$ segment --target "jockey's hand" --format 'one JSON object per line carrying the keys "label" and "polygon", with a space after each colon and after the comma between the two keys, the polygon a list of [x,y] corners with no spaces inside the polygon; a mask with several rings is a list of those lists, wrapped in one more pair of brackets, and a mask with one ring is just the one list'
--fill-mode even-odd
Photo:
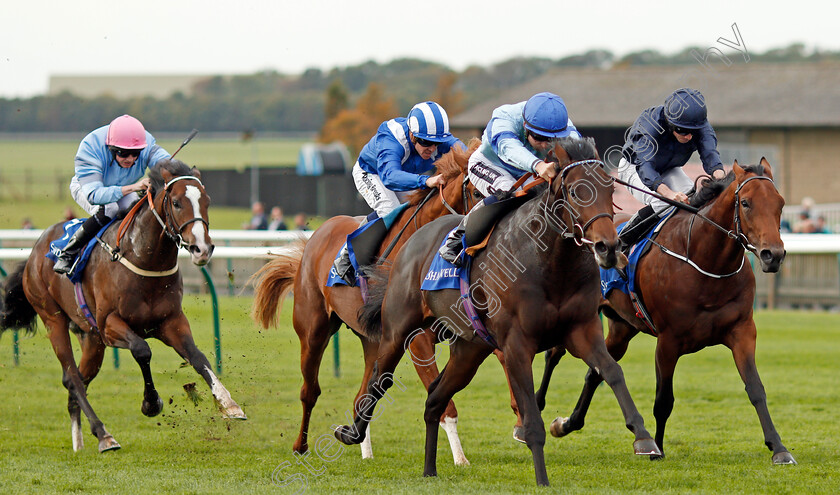
{"label": "jockey's hand", "polygon": [[538,176],[548,181],[554,178],[557,174],[557,170],[554,163],[539,161],[534,168],[534,169]]}
{"label": "jockey's hand", "polygon": [[726,174],[724,170],[722,169],[718,169],[713,172],[713,178],[718,179],[722,179],[724,178]]}
{"label": "jockey's hand", "polygon": [[681,192],[676,192],[671,199],[675,200],[676,201],[688,204],[688,198],[686,194]]}
{"label": "jockey's hand", "polygon": [[446,181],[442,175],[438,174],[430,177],[426,180],[426,186],[431,189],[431,188],[435,188],[439,186],[445,186]]}
{"label": "jockey's hand", "polygon": [[150,186],[150,179],[147,177],[133,184],[122,186],[121,191],[124,196],[130,193],[134,192],[138,192],[147,190]]}
{"label": "jockey's hand", "polygon": [[666,185],[662,182],[657,189],[656,192],[665,197],[674,201],[685,203],[688,204],[688,198],[686,194],[681,192],[676,192],[672,190]]}

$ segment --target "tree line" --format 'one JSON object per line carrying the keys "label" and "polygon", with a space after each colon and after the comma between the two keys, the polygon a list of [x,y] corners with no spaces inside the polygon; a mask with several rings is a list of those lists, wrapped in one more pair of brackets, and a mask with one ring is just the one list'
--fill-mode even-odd
{"label": "tree line", "polygon": [[[375,128],[382,120],[406,113],[415,102],[433,99],[441,103],[451,115],[485,99],[554,70],[570,67],[601,67],[655,65],[688,65],[697,63],[691,52],[704,52],[701,47],[688,47],[670,56],[654,50],[637,51],[618,58],[607,50],[594,50],[558,59],[531,57],[514,58],[488,67],[471,66],[459,73],[439,63],[409,58],[399,59],[383,64],[372,61],[325,71],[313,68],[295,76],[269,70],[247,75],[209,77],[195,84],[190,94],[178,92],[164,99],[145,97],[119,99],[105,95],[93,98],[83,98],[67,92],[24,99],[0,99],[0,132],[86,132],[99,126],[120,113],[128,113],[138,117],[150,129],[161,131],[180,131],[195,127],[207,132],[321,132],[324,141],[358,135],[354,142],[369,138],[371,124]],[[807,50],[803,44],[793,44],[786,47],[750,54],[752,63],[776,63],[840,61],[840,51]]]}

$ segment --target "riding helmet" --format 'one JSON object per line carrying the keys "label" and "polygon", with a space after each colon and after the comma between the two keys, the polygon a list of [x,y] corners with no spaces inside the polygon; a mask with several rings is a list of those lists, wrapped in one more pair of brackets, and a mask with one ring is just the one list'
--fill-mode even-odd
{"label": "riding helmet", "polygon": [[408,118],[409,129],[415,137],[429,141],[440,143],[449,139],[452,135],[449,130],[449,122],[447,114],[443,108],[438,104],[432,101],[426,101],[416,105],[409,111]]}
{"label": "riding helmet", "polygon": [[133,117],[127,114],[116,118],[110,123],[106,138],[106,145],[124,149],[142,149],[146,147],[146,132],[140,121]]}
{"label": "riding helmet", "polygon": [[527,130],[539,135],[551,138],[559,138],[568,136],[571,132],[568,126],[568,112],[563,99],[553,93],[543,92],[533,96],[527,101],[523,110],[524,125]]}
{"label": "riding helmet", "polygon": [[704,97],[698,90],[687,88],[682,88],[673,92],[666,100],[664,106],[664,112],[667,120],[671,125],[688,129],[698,129],[704,127],[707,121],[707,110]]}

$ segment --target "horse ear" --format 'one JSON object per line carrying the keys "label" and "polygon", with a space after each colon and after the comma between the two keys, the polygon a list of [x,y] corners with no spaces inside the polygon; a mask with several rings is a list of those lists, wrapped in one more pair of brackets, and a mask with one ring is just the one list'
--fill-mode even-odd
{"label": "horse ear", "polygon": [[200,181],[201,177],[201,173],[195,166],[191,168],[191,175],[199,179]]}
{"label": "horse ear", "polygon": [[559,143],[554,145],[553,152],[557,159],[561,167],[567,165],[571,163],[571,159],[568,154],[562,146],[561,147]]}
{"label": "horse ear", "polygon": [[160,167],[160,172],[164,183],[168,183],[174,176],[171,172],[164,167]]}
{"label": "horse ear", "polygon": [[767,161],[765,157],[762,157],[759,163],[763,167],[764,171],[764,175],[772,179],[773,177],[772,172],[772,168],[768,161]]}
{"label": "horse ear", "polygon": [[735,176],[738,182],[741,182],[746,174],[744,170],[738,163],[737,158],[733,163],[733,170],[735,174]]}

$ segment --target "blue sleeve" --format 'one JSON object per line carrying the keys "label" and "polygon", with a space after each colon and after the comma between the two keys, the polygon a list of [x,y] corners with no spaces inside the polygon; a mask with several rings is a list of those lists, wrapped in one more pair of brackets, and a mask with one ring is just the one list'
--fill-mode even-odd
{"label": "blue sleeve", "polygon": [[405,155],[405,149],[389,132],[380,132],[376,139],[376,146],[378,150],[377,157],[377,174],[387,188],[393,191],[410,191],[425,187],[425,183],[429,176],[415,174],[402,169],[403,158]]}
{"label": "blue sleeve", "polygon": [[81,143],[75,157],[75,174],[81,187],[81,192],[90,204],[107,204],[117,201],[122,197],[121,186],[104,186],[104,179],[105,168],[112,158],[110,152],[95,134],[91,132]]}
{"label": "blue sleeve", "polygon": [[636,165],[638,174],[644,185],[655,192],[657,187],[662,183],[663,179],[655,166],[655,161],[661,145],[660,141],[662,137],[662,133],[653,124],[650,118],[644,118],[644,114],[636,120],[628,138],[633,157],[633,164]]}
{"label": "blue sleeve", "polygon": [[697,150],[701,160],[704,169],[707,174],[712,175],[715,170],[723,170],[723,165],[717,147],[717,140],[716,135],[711,125],[707,122],[703,128],[699,129],[695,136]]}
{"label": "blue sleeve", "polygon": [[519,130],[517,127],[517,123],[503,118],[493,117],[489,123],[491,147],[501,161],[516,168],[530,172],[534,172],[533,166],[541,160],[529,150],[525,146],[519,137]]}

